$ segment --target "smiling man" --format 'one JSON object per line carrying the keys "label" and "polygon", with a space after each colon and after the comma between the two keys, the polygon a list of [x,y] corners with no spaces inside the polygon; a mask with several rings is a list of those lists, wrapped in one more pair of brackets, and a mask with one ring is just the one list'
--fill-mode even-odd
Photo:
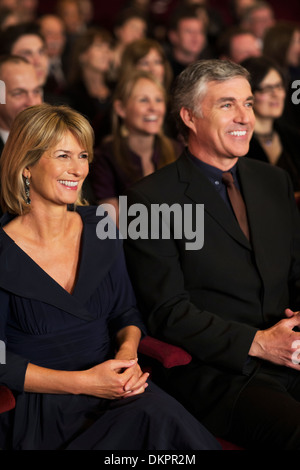
{"label": "smiling man", "polygon": [[[127,262],[140,307],[148,324],[150,334],[187,350],[194,357],[190,364],[163,371],[166,380],[161,383],[217,435],[230,439],[249,449],[300,449],[300,386],[298,353],[300,317],[296,313],[300,308],[300,222],[289,177],[284,171],[273,166],[245,158],[254,127],[253,99],[247,70],[237,64],[223,60],[201,60],[186,68],[177,79],[173,95],[173,106],[180,130],[187,142],[187,148],[178,160],[136,184],[129,192],[128,206],[140,202],[148,208],[155,204],[193,205],[192,222],[196,223],[196,207],[204,203],[204,245],[198,250],[186,250],[186,239],[164,238],[125,239]],[[174,233],[174,223],[170,220],[169,234]]]}

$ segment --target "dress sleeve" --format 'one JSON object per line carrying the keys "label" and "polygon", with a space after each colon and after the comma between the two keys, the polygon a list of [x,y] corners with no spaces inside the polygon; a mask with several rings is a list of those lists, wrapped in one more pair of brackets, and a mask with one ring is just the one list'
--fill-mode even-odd
{"label": "dress sleeve", "polygon": [[2,353],[0,359],[0,384],[6,386],[15,391],[23,392],[25,375],[29,360],[28,360],[9,351],[9,346],[7,346],[6,335],[6,328],[9,315],[10,296],[6,291],[0,290],[0,333],[1,349]]}

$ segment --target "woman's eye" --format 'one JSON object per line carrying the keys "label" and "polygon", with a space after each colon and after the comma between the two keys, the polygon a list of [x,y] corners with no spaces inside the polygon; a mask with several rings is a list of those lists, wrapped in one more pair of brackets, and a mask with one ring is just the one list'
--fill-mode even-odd
{"label": "woman's eye", "polygon": [[88,159],[88,154],[81,154],[80,158],[84,159]]}

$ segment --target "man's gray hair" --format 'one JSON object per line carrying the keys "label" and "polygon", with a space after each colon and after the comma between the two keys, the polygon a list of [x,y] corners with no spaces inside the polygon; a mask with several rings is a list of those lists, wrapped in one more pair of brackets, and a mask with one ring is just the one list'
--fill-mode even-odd
{"label": "man's gray hair", "polygon": [[188,134],[188,129],[183,122],[180,116],[180,109],[185,108],[190,109],[196,116],[201,117],[201,104],[206,92],[208,82],[217,81],[221,82],[238,77],[243,77],[249,81],[250,77],[249,73],[245,68],[240,65],[230,61],[218,59],[211,60],[200,60],[186,67],[176,79],[174,85],[172,95],[172,113],[181,134],[186,138]]}

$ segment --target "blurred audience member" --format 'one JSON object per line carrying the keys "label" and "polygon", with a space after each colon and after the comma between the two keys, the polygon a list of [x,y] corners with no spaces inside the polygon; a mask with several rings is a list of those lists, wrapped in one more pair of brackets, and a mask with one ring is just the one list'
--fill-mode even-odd
{"label": "blurred audience member", "polygon": [[10,26],[0,33],[0,55],[5,54],[9,54],[18,55],[25,58],[35,66],[40,85],[44,86],[48,78],[49,66],[49,60],[44,39],[40,32],[38,25],[34,23],[21,23],[16,25]]}
{"label": "blurred audience member", "polygon": [[56,13],[63,21],[65,25],[66,32],[69,37],[75,37],[82,32],[85,28],[84,16],[80,7],[79,0],[58,0],[56,7]]}
{"label": "blurred audience member", "polygon": [[65,28],[66,40],[65,51],[63,59],[66,64],[67,68],[69,68],[70,64],[69,60],[73,45],[77,38],[86,28],[83,14],[80,5],[79,0],[58,0],[56,5],[55,12],[61,19],[63,21]]}
{"label": "blurred audience member", "polygon": [[94,22],[94,4],[92,0],[77,0],[79,1],[79,5],[81,12],[82,18],[84,23],[87,27],[91,26]]}
{"label": "blurred audience member", "polygon": [[251,6],[245,10],[242,16],[240,23],[241,27],[242,27],[252,32],[257,38],[260,42],[262,48],[263,42],[266,31],[275,24],[276,20],[275,19],[273,8],[267,2],[261,1],[257,1],[257,3]]}
{"label": "blurred audience member", "polygon": [[236,63],[239,63],[249,57],[257,57],[261,55],[261,49],[257,38],[253,34],[252,32],[244,30],[242,27],[234,26],[227,29],[220,37],[218,41],[217,47],[219,58],[224,60],[225,59],[230,60]]}
{"label": "blurred audience member", "polygon": [[22,57],[16,56],[9,55],[0,57],[0,78],[5,84],[5,103],[1,102],[0,107],[0,153],[2,153],[3,147],[6,142],[13,121],[19,112],[28,107],[33,105],[42,103],[43,99],[43,91],[38,79],[36,71],[32,64]]}
{"label": "blurred audience member", "polygon": [[[122,77],[136,69],[141,70],[145,70],[153,74],[165,88],[167,97],[167,108],[169,108],[170,100],[170,92],[173,76],[172,70],[164,49],[158,41],[150,38],[144,38],[133,42],[126,47],[123,53],[119,76]],[[177,138],[178,132],[176,125],[170,113],[166,111],[166,115],[164,125],[164,130],[167,135],[173,138]]]}
{"label": "blurred audience member", "polygon": [[232,19],[233,24],[238,25],[240,24],[240,21],[244,13],[247,9],[248,8],[257,3],[257,0],[230,0],[230,7]]}
{"label": "blurred audience member", "polygon": [[117,80],[123,52],[127,45],[136,40],[147,36],[147,23],[146,18],[139,10],[127,8],[120,12],[114,24],[114,31],[115,41],[113,50],[111,74],[111,80]]}
{"label": "blurred audience member", "polygon": [[[208,24],[207,27],[207,35],[208,41],[211,46],[214,46],[218,37],[224,29],[225,24],[219,11],[215,8],[211,6],[209,0],[184,0],[185,5],[195,5],[199,7],[197,11],[201,14],[204,12],[206,12]],[[201,10],[202,7],[202,12]]]}
{"label": "blurred audience member", "polygon": [[63,21],[56,15],[48,14],[39,18],[38,23],[39,24],[41,33],[44,38],[49,59],[49,70],[47,82],[45,87],[47,91],[59,96],[64,94],[66,86],[66,73],[63,62],[63,57],[66,41],[65,29]]}
{"label": "blurred audience member", "polygon": [[91,182],[97,202],[106,202],[113,205],[118,215],[118,197],[124,194],[125,190],[136,181],[177,158],[181,150],[180,146],[165,136],[162,130],[166,109],[165,89],[157,79],[147,72],[137,70],[122,78],[115,91],[113,106],[113,114],[112,135],[105,139],[102,144],[95,152],[95,159],[91,168]]}
{"label": "blurred audience member", "polygon": [[168,31],[168,36],[170,47],[168,51],[168,56],[173,72],[174,78],[188,65],[199,59],[206,58],[210,55],[209,51],[207,49],[207,37],[206,35],[207,21],[197,15],[197,6],[180,6],[175,10],[171,16]]}
{"label": "blurred audience member", "polygon": [[89,28],[79,36],[74,45],[70,65],[70,74],[68,78],[68,94],[71,106],[88,118],[95,132],[96,140],[100,140],[102,136],[107,135],[110,131],[110,119],[108,118],[111,108],[111,91],[106,81],[106,77],[110,67],[111,61],[111,43],[112,39],[111,35],[107,30],[99,28]]}
{"label": "blurred audience member", "polygon": [[19,18],[20,23],[21,22],[32,22],[36,20],[37,18],[37,12],[39,4],[39,0],[15,0],[15,12]]}
{"label": "blurred audience member", "polygon": [[16,8],[16,4],[17,0],[0,0],[0,6],[1,10],[3,8],[11,9],[9,10],[14,11]]}
{"label": "blurred audience member", "polygon": [[172,71],[164,49],[158,41],[150,38],[142,38],[131,43],[124,49],[120,69],[120,78],[128,73],[129,73],[134,69],[145,70],[150,72],[164,85],[166,90],[169,91],[172,81]]}
{"label": "blurred audience member", "polygon": [[5,8],[0,7],[0,31],[3,30],[12,25],[15,25],[19,23],[19,19],[17,15],[15,14],[13,10],[5,7]]}
{"label": "blurred audience member", "polygon": [[284,71],[286,75],[287,85],[287,94],[283,118],[300,131],[300,107],[294,104],[292,100],[292,95],[294,91],[291,86],[294,80],[300,80],[300,28],[299,24],[288,22],[278,22],[273,27],[269,28],[265,36],[263,49],[264,55],[274,60]]}
{"label": "blurred audience member", "polygon": [[254,111],[256,119],[253,137],[250,142],[249,150],[247,157],[267,162],[285,169],[289,173],[293,183],[294,191],[300,191],[300,164],[299,151],[300,133],[278,121],[282,115],[284,108],[286,92],[285,89],[285,78],[279,66],[270,59],[263,57],[257,58],[249,58],[241,64],[250,72],[251,77],[250,81],[254,97]]}

